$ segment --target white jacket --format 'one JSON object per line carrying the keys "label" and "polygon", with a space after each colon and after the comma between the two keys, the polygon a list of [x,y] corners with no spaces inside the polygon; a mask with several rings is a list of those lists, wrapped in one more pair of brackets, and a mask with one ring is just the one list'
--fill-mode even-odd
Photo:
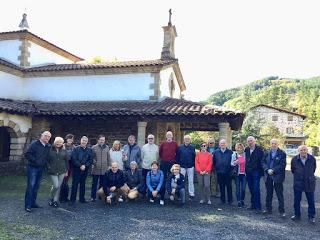
{"label": "white jacket", "polygon": [[156,144],[152,144],[146,143],[142,148],[141,154],[142,164],[142,168],[147,169],[151,169],[151,163],[154,161],[158,161],[159,157],[159,148]]}

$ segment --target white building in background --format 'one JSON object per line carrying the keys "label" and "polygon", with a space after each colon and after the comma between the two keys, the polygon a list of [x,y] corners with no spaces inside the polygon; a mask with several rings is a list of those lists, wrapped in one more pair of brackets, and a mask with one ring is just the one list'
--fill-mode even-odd
{"label": "white building in background", "polygon": [[280,133],[284,136],[285,140],[285,144],[289,149],[290,147],[295,148],[304,143],[306,137],[303,132],[304,120],[306,116],[301,114],[283,109],[262,104],[261,104],[252,108],[250,111],[254,111],[258,116],[259,118],[263,119],[267,122],[271,122],[279,129]]}

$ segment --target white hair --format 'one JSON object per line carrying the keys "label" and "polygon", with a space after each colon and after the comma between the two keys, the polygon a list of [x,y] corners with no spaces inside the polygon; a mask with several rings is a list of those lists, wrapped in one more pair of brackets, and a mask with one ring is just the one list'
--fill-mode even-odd
{"label": "white hair", "polygon": [[54,143],[54,147],[55,146],[57,142],[62,142],[62,145],[64,143],[64,139],[61,137],[55,137],[54,141],[53,145]]}

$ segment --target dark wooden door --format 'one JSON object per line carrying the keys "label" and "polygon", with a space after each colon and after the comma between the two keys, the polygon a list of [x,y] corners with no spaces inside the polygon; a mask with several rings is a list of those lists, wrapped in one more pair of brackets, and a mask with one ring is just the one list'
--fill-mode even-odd
{"label": "dark wooden door", "polygon": [[10,135],[6,128],[4,127],[0,127],[0,162],[9,161],[10,151]]}

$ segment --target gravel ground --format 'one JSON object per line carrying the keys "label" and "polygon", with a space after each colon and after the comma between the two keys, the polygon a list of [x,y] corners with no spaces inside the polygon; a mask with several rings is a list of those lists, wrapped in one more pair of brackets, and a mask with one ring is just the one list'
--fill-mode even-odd
{"label": "gravel ground", "polygon": [[[166,202],[166,206],[161,206],[157,203],[152,204],[142,200],[134,202],[117,204],[112,206],[106,206],[100,200],[94,203],[84,204],[77,203],[73,208],[63,203],[60,208],[56,209],[49,207],[46,202],[50,181],[45,177],[41,188],[38,201],[44,208],[36,209],[30,214],[25,212],[23,206],[24,182],[22,177],[10,178],[1,177],[0,183],[0,239],[121,239],[254,239],[295,239],[303,240],[320,239],[320,220],[317,216],[317,222],[314,226],[307,222],[306,207],[306,201],[303,197],[302,206],[302,220],[298,223],[293,222],[289,219],[292,213],[293,198],[292,193],[292,176],[288,172],[285,187],[285,199],[287,215],[285,219],[278,218],[277,210],[277,200],[274,201],[274,215],[263,216],[244,209],[239,209],[235,206],[219,206],[219,199],[213,199],[213,206],[199,205],[197,199],[188,203],[182,208]],[[316,205],[318,214],[320,210],[320,188],[318,183],[316,194]],[[262,199],[264,205],[264,187],[261,180]],[[250,197],[247,193],[246,203]],[[220,212],[217,207],[222,208]]]}

